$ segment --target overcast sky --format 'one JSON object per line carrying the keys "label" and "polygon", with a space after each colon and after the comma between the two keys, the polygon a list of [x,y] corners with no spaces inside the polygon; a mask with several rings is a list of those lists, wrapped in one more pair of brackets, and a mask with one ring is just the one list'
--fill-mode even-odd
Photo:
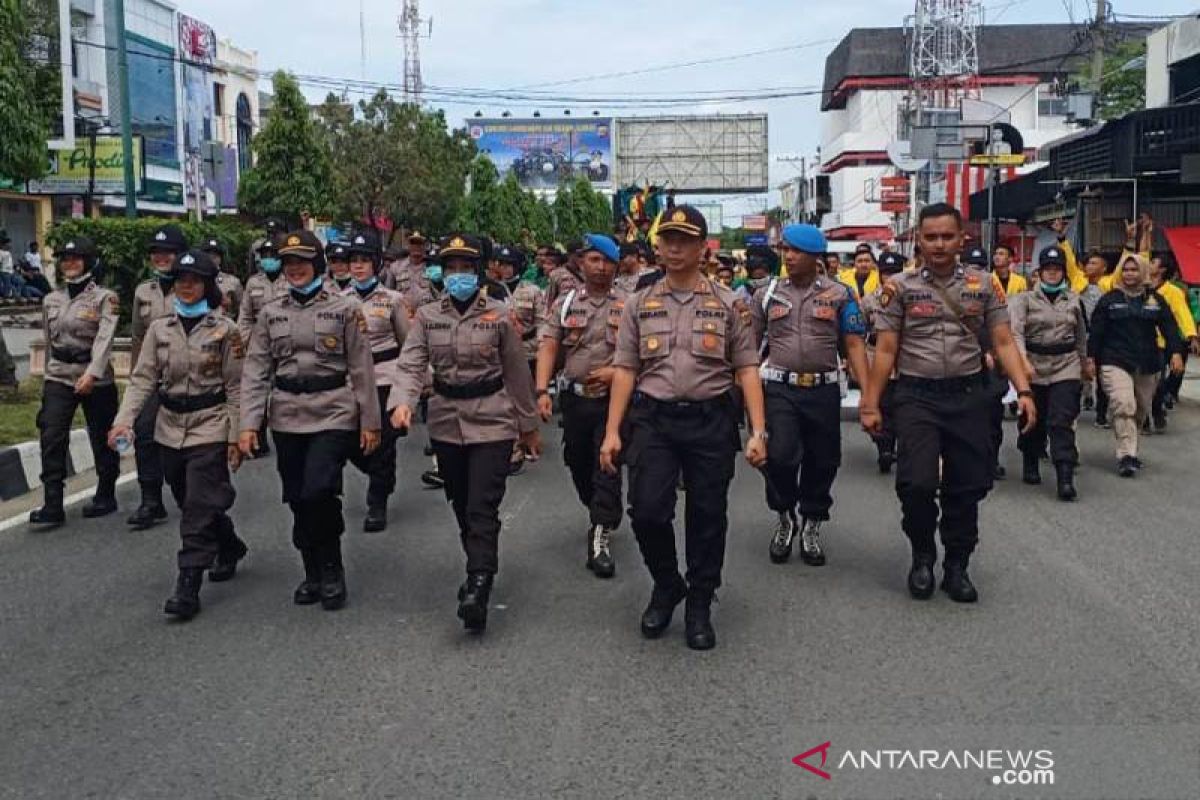
{"label": "overcast sky", "polygon": [[[432,37],[420,41],[424,83],[444,89],[507,89],[536,86],[564,97],[626,97],[641,94],[774,88],[804,89],[820,87],[826,55],[852,27],[900,26],[915,4],[910,0],[683,0],[615,3],[590,0],[421,0],[421,16],[433,19]],[[219,36],[258,52],[261,69],[285,68],[301,75],[363,79],[358,0],[177,0],[180,11],[209,23]],[[799,166],[776,160],[779,155],[813,155],[820,139],[819,98],[802,96],[740,103],[698,103],[675,112],[768,112],[772,186],[796,174]],[[397,28],[400,0],[362,0],[366,34],[366,80],[394,84],[401,81],[403,57]],[[987,23],[1083,22],[1090,16],[1088,0],[986,0]],[[522,117],[539,108],[544,116],[561,116],[565,103],[484,100],[452,103],[433,101],[455,125],[478,109],[489,117],[507,110]],[[1114,0],[1116,14],[1194,14],[1197,0]],[[633,109],[575,102],[571,114],[626,115],[664,113],[666,109]],[[542,87],[545,83],[688,62],[711,63]],[[726,216],[764,208],[764,196],[726,202]],[[323,98],[327,90],[306,85],[305,90],[315,101]],[[727,59],[763,49],[776,52]]]}

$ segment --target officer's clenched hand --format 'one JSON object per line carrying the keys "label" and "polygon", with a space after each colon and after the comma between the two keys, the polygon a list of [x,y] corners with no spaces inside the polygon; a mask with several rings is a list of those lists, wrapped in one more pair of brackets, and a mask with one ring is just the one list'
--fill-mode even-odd
{"label": "officer's clenched hand", "polygon": [[863,430],[872,435],[878,435],[882,433],[883,427],[882,415],[880,409],[876,407],[872,407],[860,406],[859,412],[860,416],[860,420]]}
{"label": "officer's clenched hand", "polygon": [[1083,380],[1090,381],[1094,379],[1096,375],[1096,367],[1094,359],[1088,358],[1083,361],[1081,372]]}
{"label": "officer's clenched hand", "polygon": [[549,421],[553,413],[553,404],[552,400],[548,394],[538,396],[537,403],[539,415],[543,422]]}
{"label": "officer's clenched hand", "polygon": [[607,433],[601,446],[599,455],[599,459],[602,470],[610,474],[618,473],[617,460],[622,448],[622,443],[619,435],[612,433]]}
{"label": "officer's clenched hand", "polygon": [[412,417],[413,412],[411,407],[407,405],[399,405],[393,411],[391,417],[391,425],[398,430],[406,430],[411,427]]}
{"label": "officer's clenched hand", "polygon": [[92,393],[96,380],[94,376],[90,374],[85,374],[76,381],[74,388],[74,393],[79,396],[87,396]]}
{"label": "officer's clenched hand", "polygon": [[117,443],[117,439],[123,437],[127,439],[132,439],[132,433],[129,426],[115,426],[108,432],[107,442],[109,449],[118,450]]}
{"label": "officer's clenched hand", "polygon": [[245,430],[240,433],[238,446],[242,454],[247,457],[253,458],[255,454],[259,449],[259,441],[257,431],[251,430]]}
{"label": "officer's clenched hand", "polygon": [[1021,429],[1021,433],[1026,434],[1030,433],[1036,426],[1037,420],[1037,410],[1035,402],[1033,398],[1029,396],[1018,396],[1019,415],[1019,419],[1024,419],[1025,423]]}
{"label": "officer's clenched hand", "polygon": [[1190,342],[1190,348],[1193,355],[1200,356],[1200,337],[1193,337]]}
{"label": "officer's clenched hand", "polygon": [[585,382],[588,388],[602,391],[611,386],[615,373],[615,368],[611,366],[605,366],[592,370],[588,375]]}
{"label": "officer's clenched hand", "polygon": [[360,432],[360,447],[364,455],[370,455],[379,447],[381,438],[379,430],[364,430]]}
{"label": "officer's clenched hand", "polygon": [[237,472],[241,465],[243,460],[242,453],[238,444],[230,444],[227,448],[227,460],[231,471]]}
{"label": "officer's clenched hand", "polygon": [[1179,375],[1184,372],[1185,366],[1182,357],[1179,353],[1176,353],[1171,356],[1170,363],[1170,371],[1175,375]]}
{"label": "officer's clenched hand", "polygon": [[765,441],[761,435],[749,438],[745,447],[745,458],[751,466],[757,469],[764,465],[767,460],[767,447]]}
{"label": "officer's clenched hand", "polygon": [[536,429],[520,435],[518,442],[527,454],[540,458],[542,451],[542,445],[540,433],[537,429]]}

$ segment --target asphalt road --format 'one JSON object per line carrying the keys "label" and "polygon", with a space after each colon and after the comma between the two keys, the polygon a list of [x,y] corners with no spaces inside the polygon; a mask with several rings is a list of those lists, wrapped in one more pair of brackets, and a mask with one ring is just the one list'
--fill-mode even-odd
{"label": "asphalt road", "polygon": [[[768,563],[770,526],[758,475],[742,464],[735,482],[725,580],[716,612],[718,649],[695,654],[684,647],[680,614],[664,640],[644,641],[637,623],[650,586],[627,526],[617,536],[618,575],[610,582],[596,581],[584,567],[584,521],[556,449],[508,484],[499,578],[486,637],[466,637],[453,613],[463,560],[442,495],[419,488],[420,440],[406,445],[388,532],[361,534],[363,480],[348,470],[350,605],[336,614],[290,603],[300,570],[272,463],[251,463],[239,476],[235,520],[252,551],[235,581],[204,586],[204,613],[188,624],[169,622],[160,609],[173,584],[176,522],[136,534],[122,524],[135,499],[129,486],[122,491],[123,515],[85,523],[73,509],[68,527],[44,534],[17,528],[0,534],[0,798],[451,798],[1195,797],[1200,783],[1200,649],[1196,472],[1200,410],[1194,405],[1175,412],[1169,434],[1144,441],[1145,471],[1133,481],[1115,477],[1110,433],[1081,424],[1080,503],[1058,503],[1051,488],[1004,481],[984,505],[982,547],[971,570],[983,599],[969,608],[941,596],[921,604],[905,594],[907,554],[890,479],[877,475],[865,436],[849,424],[833,522],[825,528],[830,561],[824,568]],[[836,762],[839,751],[920,747],[1052,748],[1056,783],[1043,789],[995,786],[990,770],[856,771]],[[830,781],[792,763],[792,757],[830,740]],[[1011,473],[1020,467],[1010,434],[1004,457]]]}

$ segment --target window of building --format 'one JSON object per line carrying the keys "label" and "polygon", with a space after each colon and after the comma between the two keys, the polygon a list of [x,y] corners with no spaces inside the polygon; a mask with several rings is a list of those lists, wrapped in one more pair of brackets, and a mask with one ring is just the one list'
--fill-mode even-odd
{"label": "window of building", "polygon": [[224,85],[215,81],[213,84],[213,110],[214,116],[217,120],[221,120],[225,115],[224,92]]}
{"label": "window of building", "polygon": [[1054,87],[1044,85],[1038,87],[1038,117],[1055,116],[1066,116],[1068,112],[1068,103],[1067,98],[1058,92]]}
{"label": "window of building", "polygon": [[239,93],[236,103],[236,126],[239,172],[243,172],[251,168],[251,149],[250,145],[253,134],[253,122],[250,103],[245,93]]}

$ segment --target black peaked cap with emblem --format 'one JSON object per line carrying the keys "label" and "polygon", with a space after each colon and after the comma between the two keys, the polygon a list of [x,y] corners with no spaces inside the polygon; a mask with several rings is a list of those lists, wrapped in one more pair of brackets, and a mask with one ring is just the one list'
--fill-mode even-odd
{"label": "black peaked cap with emblem", "polygon": [[276,241],[280,257],[290,256],[312,261],[316,260],[318,255],[322,253],[324,248],[319,238],[311,232],[306,230],[291,231]]}
{"label": "black peaked cap with emblem", "polygon": [[659,234],[671,231],[677,231],[692,237],[703,239],[707,237],[707,221],[701,212],[693,206],[687,205],[679,205],[664,214],[657,228]]}
{"label": "black peaked cap with emblem", "polygon": [[55,249],[53,255],[57,258],[61,258],[67,256],[78,256],[85,259],[90,258],[94,258],[98,256],[98,250],[94,241],[90,238],[86,236],[77,236],[71,238]]}
{"label": "black peaked cap with emblem", "polygon": [[1052,245],[1045,248],[1040,252],[1038,261],[1039,268],[1051,265],[1056,265],[1065,268],[1067,261],[1065,253],[1061,248],[1056,245]]}
{"label": "black peaked cap with emblem", "polygon": [[478,261],[482,258],[484,249],[480,238],[469,234],[455,233],[443,238],[440,243],[437,255],[439,262],[444,264],[449,258],[463,258],[474,261]]}
{"label": "black peaked cap with emblem", "polygon": [[159,227],[151,237],[147,247],[148,252],[163,251],[175,253],[185,252],[189,246],[188,240],[180,227],[173,224],[169,224]]}
{"label": "black peaked cap with emblem", "polygon": [[878,267],[881,274],[888,275],[896,274],[904,270],[906,263],[906,259],[900,254],[893,252],[885,252],[878,258]]}
{"label": "black peaked cap with emblem", "polygon": [[990,262],[986,251],[978,247],[972,247],[963,255],[962,262],[967,265],[984,269],[988,268]]}
{"label": "black peaked cap with emblem", "polygon": [[355,254],[364,254],[376,258],[381,255],[381,247],[380,240],[376,232],[369,230],[365,230],[357,233],[352,237],[348,245],[348,253],[352,255]]}
{"label": "black peaked cap with emblem", "polygon": [[334,260],[345,261],[349,259],[350,251],[349,247],[346,243],[339,241],[328,242],[325,248],[326,260]]}
{"label": "black peaked cap with emblem", "polygon": [[173,271],[177,274],[189,272],[206,279],[214,279],[218,273],[218,268],[207,252],[201,249],[187,251],[177,256],[173,266]]}

